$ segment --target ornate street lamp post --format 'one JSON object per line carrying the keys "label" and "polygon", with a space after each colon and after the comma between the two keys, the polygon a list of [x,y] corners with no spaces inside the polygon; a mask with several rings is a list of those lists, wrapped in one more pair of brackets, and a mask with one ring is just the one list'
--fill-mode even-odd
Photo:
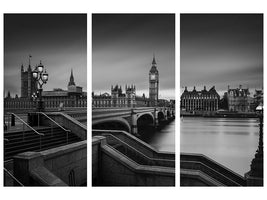
{"label": "ornate street lamp post", "polygon": [[247,180],[247,185],[250,186],[263,186],[263,106],[261,103],[256,109],[257,113],[258,113],[260,125],[259,123],[259,141],[258,148],[256,151],[255,157],[254,158],[251,163],[251,169],[245,176]]}
{"label": "ornate street lamp post", "polygon": [[48,74],[45,70],[44,72],[44,67],[40,60],[40,63],[35,69],[32,73],[34,79],[37,83],[38,91],[37,110],[37,111],[41,112],[44,111],[44,105],[42,99],[42,88],[43,84],[46,84],[48,80]]}

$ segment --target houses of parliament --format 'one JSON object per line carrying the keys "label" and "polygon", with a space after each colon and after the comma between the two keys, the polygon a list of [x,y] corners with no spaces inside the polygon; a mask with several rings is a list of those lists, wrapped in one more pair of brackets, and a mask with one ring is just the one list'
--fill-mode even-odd
{"label": "houses of parliament", "polygon": [[153,56],[152,64],[151,68],[149,72],[149,98],[145,97],[145,93],[141,96],[136,96],[136,86],[134,85],[125,85],[125,93],[123,93],[123,90],[121,86],[117,85],[113,86],[112,84],[111,88],[111,92],[110,94],[106,92],[102,94],[98,95],[95,95],[93,91],[92,96],[92,106],[95,107],[148,107],[163,106],[167,106],[169,105],[169,101],[163,99],[159,99],[159,73],[157,68],[157,64],[155,60],[155,56]]}
{"label": "houses of parliament", "polygon": [[[82,91],[82,87],[75,85],[73,71],[71,70],[70,78],[67,87],[67,91],[60,88],[57,88],[51,91],[42,91],[42,98],[44,102],[45,108],[49,108],[53,109],[61,107],[87,107],[87,93]],[[37,83],[34,79],[32,75],[32,67],[29,62],[28,68],[25,70],[23,64],[20,71],[21,71],[20,75],[21,81],[21,97],[16,96],[12,98],[9,91],[7,95],[4,100],[4,109],[32,109],[36,108]]]}

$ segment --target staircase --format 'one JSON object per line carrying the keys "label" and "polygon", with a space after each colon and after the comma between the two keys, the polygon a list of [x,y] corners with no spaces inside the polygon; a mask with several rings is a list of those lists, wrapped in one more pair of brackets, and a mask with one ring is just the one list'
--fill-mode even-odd
{"label": "staircase", "polygon": [[181,182],[181,186],[201,186],[197,184],[201,182],[204,184],[211,186],[246,186],[246,182],[245,178],[236,173],[222,165],[211,159],[202,154],[180,153],[180,168]]}
{"label": "staircase", "polygon": [[31,130],[25,130],[23,135],[23,131],[15,131],[5,132],[4,135],[5,140],[4,143],[4,159],[5,161],[11,159],[15,155],[23,152],[30,151],[41,151],[49,149],[76,142],[81,141],[79,137],[69,131],[67,135],[67,133],[59,127],[54,127],[53,129],[46,127],[42,128],[37,129],[38,132],[44,134],[43,136],[40,136],[35,133]]}
{"label": "staircase", "polygon": [[171,157],[167,152],[167,154],[159,152],[155,152],[150,146],[146,146],[140,142],[139,143],[139,139],[132,136],[127,138],[127,137],[126,133],[118,131],[102,131],[104,130],[99,131],[93,130],[93,135],[100,135],[106,137],[107,143],[107,144],[115,150],[119,152],[123,155],[140,165],[155,166],[167,167],[174,168],[175,166],[175,158],[174,153]]}

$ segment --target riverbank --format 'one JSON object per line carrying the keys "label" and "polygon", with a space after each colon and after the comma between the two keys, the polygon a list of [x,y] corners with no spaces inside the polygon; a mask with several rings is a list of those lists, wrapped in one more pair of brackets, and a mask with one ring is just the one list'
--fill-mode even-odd
{"label": "riverbank", "polygon": [[215,112],[202,112],[204,113],[196,112],[191,113],[189,112],[184,112],[180,114],[180,117],[199,117],[216,118],[258,118],[258,117],[257,113],[253,112],[245,112],[241,113],[233,112],[225,112],[221,113]]}

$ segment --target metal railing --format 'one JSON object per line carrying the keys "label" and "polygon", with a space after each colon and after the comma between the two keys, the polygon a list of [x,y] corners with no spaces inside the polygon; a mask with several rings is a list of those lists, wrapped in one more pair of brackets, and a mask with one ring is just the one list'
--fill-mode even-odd
{"label": "metal railing", "polygon": [[44,134],[43,133],[39,133],[39,132],[29,125],[22,119],[17,115],[14,113],[10,113],[10,116],[12,116],[12,115],[20,121],[22,122],[22,135],[23,133],[22,137],[23,136],[22,140],[24,141],[25,137],[25,126],[29,128],[31,130],[36,134],[39,136],[39,141],[40,151],[42,147],[42,136],[44,136]]}
{"label": "metal railing", "polygon": [[10,177],[14,182],[13,181],[13,185],[14,187],[14,183],[15,181],[15,185],[20,186],[22,186],[23,188],[24,185],[10,172],[5,168],[4,169],[4,174],[5,172],[4,179],[4,186],[8,186],[7,185],[6,175]]}
{"label": "metal railing", "polygon": [[[60,128],[64,131],[65,131],[66,135],[66,141],[68,145],[69,134],[71,131],[67,129],[66,129],[63,127],[58,123],[46,114],[42,112],[36,112],[38,115],[38,127],[39,125],[39,119],[40,119],[39,115],[42,114],[44,116]],[[51,127],[51,134],[53,137],[53,128],[54,128],[52,124],[53,123],[50,123]]]}

